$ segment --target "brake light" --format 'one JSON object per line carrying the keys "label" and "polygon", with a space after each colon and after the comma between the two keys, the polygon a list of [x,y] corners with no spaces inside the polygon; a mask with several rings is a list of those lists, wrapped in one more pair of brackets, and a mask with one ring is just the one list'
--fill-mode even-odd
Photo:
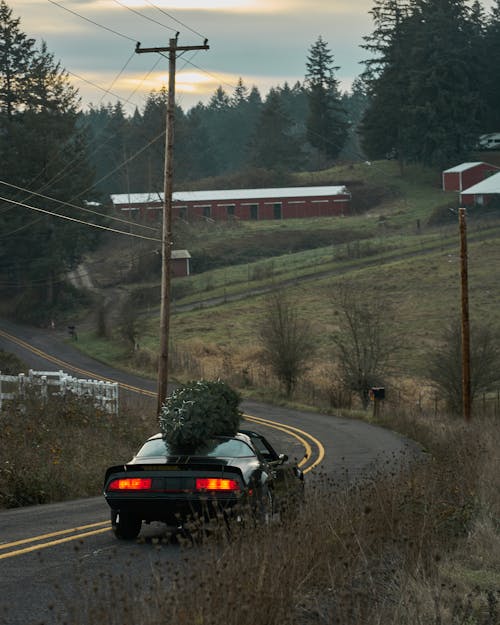
{"label": "brake light", "polygon": [[240,487],[239,483],[235,480],[231,479],[209,478],[196,478],[196,490],[213,491],[239,491]]}
{"label": "brake light", "polygon": [[152,480],[151,478],[120,478],[112,481],[108,486],[108,490],[112,491],[129,490],[151,490]]}

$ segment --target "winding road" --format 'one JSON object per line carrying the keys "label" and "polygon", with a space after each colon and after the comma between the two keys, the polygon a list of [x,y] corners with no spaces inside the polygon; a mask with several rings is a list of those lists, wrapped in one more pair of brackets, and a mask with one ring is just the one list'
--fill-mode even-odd
{"label": "winding road", "polygon": [[[164,541],[165,529],[161,524],[145,525],[138,543],[118,543],[110,531],[108,506],[97,492],[95,498],[0,511],[0,624],[16,625],[99,622],[92,619],[90,612],[94,596],[92,580],[99,580],[102,588],[102,579],[130,570],[133,561],[133,576],[150,575],[155,562],[159,560],[179,564],[182,550],[177,543]],[[317,475],[353,480],[370,475],[378,463],[399,462],[415,453],[416,445],[394,433],[364,422],[309,412],[278,407],[246,400],[241,406],[252,427],[264,433],[280,451],[297,458],[306,474],[306,480],[314,480]],[[14,353],[35,370],[64,370],[73,375],[117,381],[123,391],[155,396],[155,382],[111,368],[84,355],[52,331],[22,326],[0,319],[0,348]]]}

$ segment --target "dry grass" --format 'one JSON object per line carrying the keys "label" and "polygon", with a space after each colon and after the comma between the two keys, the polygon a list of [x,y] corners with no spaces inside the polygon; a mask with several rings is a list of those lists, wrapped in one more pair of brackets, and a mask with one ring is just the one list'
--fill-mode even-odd
{"label": "dry grass", "polygon": [[109,466],[132,456],[139,442],[150,435],[155,426],[151,409],[144,405],[137,406],[129,402],[121,411],[120,416],[110,415],[95,408],[91,403],[75,398],[50,398],[48,405],[34,396],[22,402],[9,402],[0,414],[0,508],[5,508],[58,501],[87,496],[94,496],[100,492],[105,469]]}
{"label": "dry grass", "polygon": [[[429,451],[416,462],[392,457],[380,467],[352,484],[341,473],[335,477],[318,474],[308,479],[306,504],[293,519],[285,519],[268,527],[235,529],[228,538],[225,533],[202,540],[194,549],[187,548],[177,571],[168,555],[169,546],[159,542],[150,580],[137,580],[132,571],[83,583],[78,596],[83,597],[84,606],[72,597],[70,622],[75,625],[497,625],[500,622],[500,447],[497,420],[484,417],[474,419],[470,424],[440,416],[416,414],[402,408],[381,415],[385,425],[417,439]],[[118,458],[103,457],[104,449],[111,447],[120,458],[131,452],[138,439],[155,426],[149,417],[138,424],[129,417],[153,412],[145,406],[135,406],[116,423],[88,406],[57,403],[44,411],[35,403],[29,409],[31,427],[24,428],[15,410],[2,415],[2,436],[0,490],[6,504],[12,505],[14,497],[31,493],[31,502],[96,493],[96,484],[100,486],[103,465],[112,463]],[[45,485],[55,481],[53,489],[42,496],[24,478],[24,467],[36,460],[45,473],[41,476]],[[18,482],[10,482],[6,462],[16,463]],[[11,489],[10,504],[4,496]],[[62,447],[68,446],[68,454],[63,456]]]}
{"label": "dry grass", "polygon": [[294,518],[266,527],[248,528],[202,541],[195,549],[186,548],[182,564],[173,572],[167,545],[159,544],[150,582],[125,571],[88,589],[92,599],[82,611],[75,605],[73,624],[160,625],[347,625],[498,625],[500,592],[498,464],[500,456],[496,421],[481,418],[466,427],[454,420],[404,416],[398,418],[398,427],[414,434],[432,453],[411,464],[397,458],[353,484],[340,475],[337,480],[320,474],[308,480],[307,503]]}

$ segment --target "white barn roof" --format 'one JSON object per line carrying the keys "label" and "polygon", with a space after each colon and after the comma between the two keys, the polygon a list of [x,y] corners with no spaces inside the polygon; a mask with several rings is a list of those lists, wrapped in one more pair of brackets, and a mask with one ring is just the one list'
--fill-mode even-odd
{"label": "white barn roof", "polygon": [[172,250],[171,255],[171,259],[175,260],[184,259],[190,259],[191,257],[190,253],[186,250]]}
{"label": "white barn roof", "polygon": [[480,162],[466,162],[446,170],[442,173],[459,173],[478,166],[485,164],[486,163]]}
{"label": "white barn roof", "polygon": [[462,191],[461,194],[464,195],[500,194],[500,172],[487,178],[473,186],[469,188]]}
{"label": "white barn roof", "polygon": [[[315,197],[320,197],[349,194],[349,192],[345,186],[322,186],[318,187],[297,187],[253,189],[218,190],[173,192],[173,201],[182,202],[193,201],[198,202],[219,201],[253,199],[272,198]],[[135,193],[133,194],[111,194],[112,204],[142,204],[163,201],[163,193]]]}

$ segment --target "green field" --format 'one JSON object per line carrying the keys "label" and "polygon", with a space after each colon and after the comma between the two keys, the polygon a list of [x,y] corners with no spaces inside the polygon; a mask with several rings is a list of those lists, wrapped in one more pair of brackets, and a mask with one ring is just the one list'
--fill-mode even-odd
{"label": "green field", "polygon": [[[297,176],[297,184],[348,184],[353,193],[353,206],[359,204],[356,194],[365,197],[372,192],[381,199],[375,206],[348,217],[300,220],[250,222],[231,224],[179,225],[176,245],[188,248],[194,260],[202,258],[217,267],[174,281],[171,339],[172,350],[178,357],[173,362],[173,375],[182,379],[200,374],[209,377],[227,375],[227,371],[258,370],[259,350],[255,336],[265,296],[259,290],[283,287],[293,296],[302,315],[313,323],[319,348],[313,368],[316,374],[332,366],[333,352],[331,337],[338,327],[335,296],[340,282],[347,281],[368,299],[383,300],[395,313],[397,333],[405,339],[396,368],[398,378],[420,382],[425,376],[427,354],[440,338],[443,328],[460,313],[458,195],[441,191],[439,172],[409,166],[401,175],[395,162],[380,162],[369,165],[363,163]],[[483,215],[473,209],[468,218],[469,271],[471,323],[486,323],[500,329],[498,273],[500,266],[500,211]],[[154,373],[159,329],[159,280],[149,273],[147,279],[126,284],[127,291],[135,297],[140,318],[138,342],[141,353],[132,354],[129,346],[122,344],[116,332],[109,340],[96,339],[94,328],[89,324],[79,346],[100,358],[129,367],[148,375]]]}

